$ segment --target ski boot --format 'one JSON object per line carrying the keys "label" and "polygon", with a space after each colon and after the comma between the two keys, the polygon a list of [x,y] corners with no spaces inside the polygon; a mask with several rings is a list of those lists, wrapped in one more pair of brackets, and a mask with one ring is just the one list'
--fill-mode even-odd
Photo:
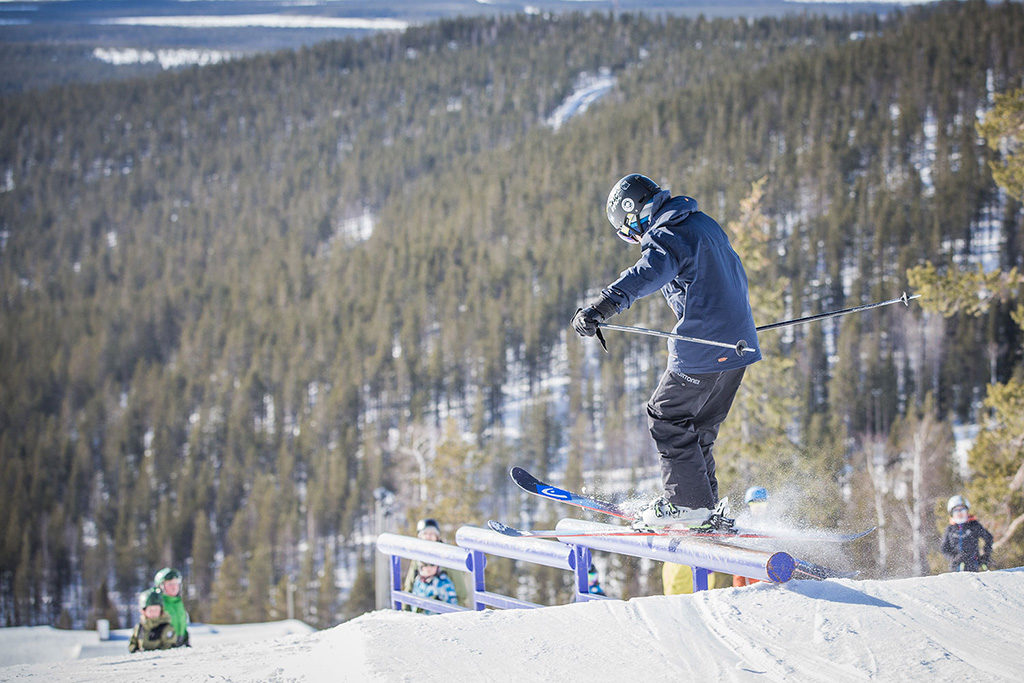
{"label": "ski boot", "polygon": [[692,525],[688,528],[695,531],[719,533],[722,534],[737,533],[735,525],[735,519],[728,517],[730,510],[727,497],[720,500],[713,511],[701,524],[696,525]]}
{"label": "ski boot", "polygon": [[667,527],[677,527],[684,528],[693,525],[701,525],[715,515],[714,511],[704,508],[692,509],[675,505],[662,496],[648,503],[639,510],[633,525],[633,529],[651,531]]}

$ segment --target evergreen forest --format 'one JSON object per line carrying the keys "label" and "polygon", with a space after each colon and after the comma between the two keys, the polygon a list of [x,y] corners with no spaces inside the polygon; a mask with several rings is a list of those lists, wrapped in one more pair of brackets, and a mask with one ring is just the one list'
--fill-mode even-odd
{"label": "evergreen forest", "polygon": [[[712,19],[608,13],[457,19],[133,80],[62,86],[0,98],[0,624],[88,626],[101,616],[129,626],[136,594],[162,565],[182,568],[193,621],[264,621],[293,615],[323,628],[373,608],[374,536],[383,529],[412,534],[418,516],[436,516],[447,530],[493,518],[544,526],[567,514],[514,491],[505,473],[515,463],[554,481],[610,495],[656,491],[657,459],[643,407],[667,360],[663,340],[608,332],[609,353],[570,332],[570,317],[638,256],[615,237],[604,216],[604,198],[615,179],[635,170],[696,201],[725,227],[745,263],[758,325],[920,292],[920,301],[761,334],[763,361],[751,367],[716,446],[721,490],[740,502],[748,485],[765,485],[791,518],[830,528],[880,527],[846,557],[868,576],[909,576],[944,570],[938,547],[949,495],[965,492],[1000,543],[992,560],[1001,567],[1024,563],[1024,541],[1014,522],[1024,511],[1023,475],[1020,282],[1024,198],[994,180],[990,164],[1006,153],[988,144],[979,126],[1001,94],[1024,87],[1024,5],[967,0],[877,15]],[[565,601],[568,576],[495,561],[492,589],[540,602]],[[587,76],[613,76],[616,85],[586,112],[555,128],[548,118]],[[611,559],[601,582],[621,596],[660,592],[654,569]],[[671,310],[651,296],[613,322],[670,330]],[[956,449],[963,433],[976,436],[969,454]]]}

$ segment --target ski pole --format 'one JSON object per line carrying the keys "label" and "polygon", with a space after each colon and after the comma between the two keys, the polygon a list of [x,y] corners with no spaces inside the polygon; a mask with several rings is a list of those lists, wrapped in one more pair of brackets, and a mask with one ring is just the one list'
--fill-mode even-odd
{"label": "ski pole", "polygon": [[[598,332],[602,328],[647,335],[669,339],[673,339],[710,346],[719,347],[734,350],[739,356],[746,352],[753,352],[757,349],[749,347],[745,340],[740,340],[734,344],[703,339],[667,332],[645,328],[603,323],[599,323]],[[604,339],[599,335],[599,339],[604,346]]]}
{"label": "ski pole", "polygon": [[904,290],[901,296],[889,300],[817,314],[790,320],[781,321],[757,327],[755,331],[759,332],[835,317],[852,313],[890,305],[896,303],[902,303],[909,308],[909,301],[922,297],[919,293],[909,297]]}
{"label": "ski pole", "polygon": [[[734,344],[692,337],[645,328],[604,323],[599,323],[597,335],[603,347],[608,350],[603,336],[599,333],[602,328],[683,341],[734,350],[739,356],[746,352],[753,352],[757,349],[750,347],[745,340],[740,340]],[[909,308],[909,301],[921,297],[920,293],[909,297],[904,290],[901,296],[889,300],[812,315],[790,320],[782,321],[757,327],[755,331],[760,332],[844,315],[852,313],[890,305],[896,303],[902,303]]]}

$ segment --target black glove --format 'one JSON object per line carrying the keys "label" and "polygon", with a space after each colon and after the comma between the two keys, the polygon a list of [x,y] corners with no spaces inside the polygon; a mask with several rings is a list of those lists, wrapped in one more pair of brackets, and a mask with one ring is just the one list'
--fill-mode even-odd
{"label": "black glove", "polygon": [[603,296],[584,308],[578,309],[572,320],[572,327],[581,336],[594,336],[598,331],[598,325],[618,312],[616,305],[608,298]]}
{"label": "black glove", "polygon": [[598,329],[598,323],[602,322],[603,320],[594,308],[588,306],[586,309],[578,308],[572,320],[572,326],[580,336],[594,336]]}

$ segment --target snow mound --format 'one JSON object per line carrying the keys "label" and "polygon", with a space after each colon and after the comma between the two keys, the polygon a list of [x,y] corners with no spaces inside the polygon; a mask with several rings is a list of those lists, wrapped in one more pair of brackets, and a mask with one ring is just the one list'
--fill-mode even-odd
{"label": "snow mound", "polygon": [[0,669],[0,679],[19,681],[69,680],[102,682],[154,678],[179,681],[334,681],[413,680],[420,681],[623,680],[787,680],[842,681],[869,678],[884,680],[1021,680],[1021,644],[1024,640],[1024,568],[978,574],[956,574],[888,581],[795,581],[782,585],[761,585],[682,596],[660,596],[584,603],[533,610],[466,612],[432,617],[388,611],[374,612],[326,631],[271,640],[183,650]]}

